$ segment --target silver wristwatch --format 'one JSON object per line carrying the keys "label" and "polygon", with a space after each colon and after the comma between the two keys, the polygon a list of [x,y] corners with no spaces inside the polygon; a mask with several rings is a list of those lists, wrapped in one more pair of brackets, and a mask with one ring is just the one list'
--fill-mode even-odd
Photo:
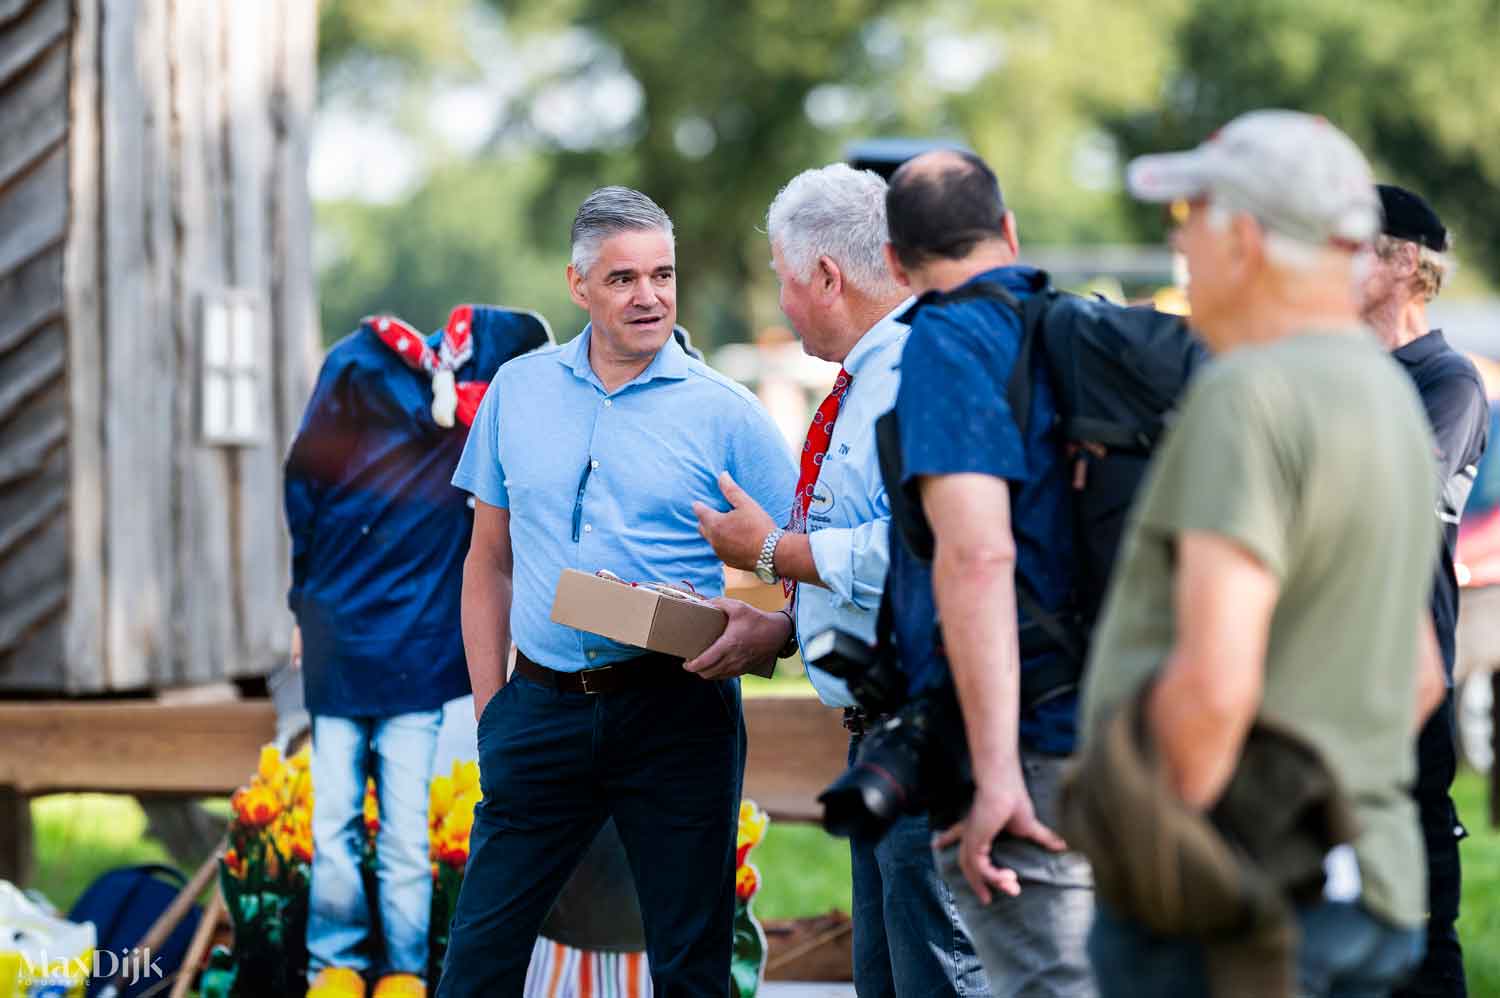
{"label": "silver wristwatch", "polygon": [[766,536],[754,569],[755,576],[763,583],[769,585],[776,583],[779,580],[774,568],[774,554],[776,547],[784,532],[781,528],[774,527]]}

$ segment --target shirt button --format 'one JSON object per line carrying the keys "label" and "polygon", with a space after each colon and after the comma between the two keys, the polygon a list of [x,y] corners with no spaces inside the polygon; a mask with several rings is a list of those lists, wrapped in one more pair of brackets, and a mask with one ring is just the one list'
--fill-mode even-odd
{"label": "shirt button", "polygon": [[613,403],[611,399],[606,398],[603,403],[604,407],[608,408],[612,406]]}
{"label": "shirt button", "polygon": [[592,524],[585,524],[583,528],[584,532],[588,533],[592,532]]}
{"label": "shirt button", "polygon": [[370,529],[369,525],[363,525],[361,528],[361,533],[367,536],[370,532]]}
{"label": "shirt button", "polygon": [[585,656],[590,660],[596,659],[597,655],[597,651],[588,651]]}
{"label": "shirt button", "polygon": [[599,466],[599,462],[596,460],[592,460],[590,464],[591,470],[597,470]]}

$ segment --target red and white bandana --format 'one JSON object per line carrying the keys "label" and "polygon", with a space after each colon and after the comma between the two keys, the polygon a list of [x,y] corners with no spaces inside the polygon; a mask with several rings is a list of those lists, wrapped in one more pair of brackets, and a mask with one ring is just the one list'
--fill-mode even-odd
{"label": "red and white bandana", "polygon": [[466,427],[471,425],[487,386],[485,382],[455,382],[455,372],[471,358],[473,353],[472,327],[473,305],[460,305],[451,311],[437,350],[428,345],[424,336],[400,318],[390,315],[369,316],[363,321],[412,369],[427,373],[432,379],[433,396],[432,413],[435,422],[444,427],[455,426],[455,417]]}

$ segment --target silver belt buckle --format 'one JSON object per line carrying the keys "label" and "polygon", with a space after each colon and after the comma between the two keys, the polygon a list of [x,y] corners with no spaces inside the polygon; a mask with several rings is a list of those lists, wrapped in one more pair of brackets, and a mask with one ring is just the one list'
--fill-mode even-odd
{"label": "silver belt buckle", "polygon": [[596,695],[602,692],[600,689],[591,689],[589,685],[589,677],[591,673],[595,675],[613,670],[614,666],[607,665],[594,669],[581,670],[579,674],[582,687],[582,692],[588,695]]}

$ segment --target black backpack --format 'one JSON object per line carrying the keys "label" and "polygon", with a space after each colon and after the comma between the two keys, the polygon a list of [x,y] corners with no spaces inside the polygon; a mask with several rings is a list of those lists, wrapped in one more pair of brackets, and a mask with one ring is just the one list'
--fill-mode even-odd
{"label": "black backpack", "polygon": [[[1042,288],[1022,302],[998,282],[977,282],[946,293],[930,292],[921,297],[905,319],[921,308],[984,298],[1001,302],[1020,316],[1023,337],[1005,394],[1024,441],[1027,433],[1035,377],[1048,377],[1059,415],[1058,440],[1072,468],[1075,581],[1073,604],[1061,614],[1046,610],[1020,574],[1016,576],[1017,604],[1032,625],[1020,634],[1024,657],[1050,647],[1065,652],[1048,667],[1023,671],[1021,697],[1023,709],[1076,688],[1086,659],[1089,637],[1099,613],[1121,541],[1127,515],[1157,446],[1190,377],[1210,356],[1183,319],[1148,307],[1127,307],[1057,291],[1042,274]],[[877,448],[894,520],[905,545],[916,557],[931,560],[934,540],[917,498],[902,489],[899,429],[894,408],[877,422]]]}

